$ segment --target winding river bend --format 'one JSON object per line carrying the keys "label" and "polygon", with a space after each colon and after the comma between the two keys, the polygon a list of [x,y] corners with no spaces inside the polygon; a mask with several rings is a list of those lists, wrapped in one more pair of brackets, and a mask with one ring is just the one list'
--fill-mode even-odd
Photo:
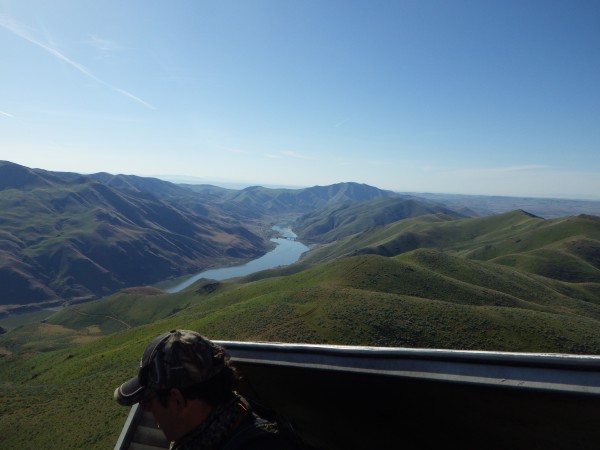
{"label": "winding river bend", "polygon": [[274,225],[273,229],[279,232],[283,237],[271,239],[277,245],[274,249],[262,256],[256,259],[242,265],[207,270],[192,276],[184,281],[169,287],[163,289],[167,292],[174,293],[183,290],[202,278],[221,280],[248,275],[260,271],[287,265],[291,264],[297,261],[309,248],[300,242],[295,240],[297,236],[290,228],[285,228]]}

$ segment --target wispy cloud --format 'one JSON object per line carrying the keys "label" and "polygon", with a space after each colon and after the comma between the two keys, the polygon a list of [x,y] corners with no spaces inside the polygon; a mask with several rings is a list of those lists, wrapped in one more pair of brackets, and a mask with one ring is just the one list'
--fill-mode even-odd
{"label": "wispy cloud", "polygon": [[132,94],[122,89],[110,86],[108,87],[110,87],[117,92],[135,101],[149,109],[154,110],[158,109],[157,108],[147,102]]}
{"label": "wispy cloud", "polygon": [[68,57],[56,49],[50,46],[45,44],[33,37],[28,27],[18,22],[8,15],[0,14],[0,26],[11,32],[21,38],[41,48],[66,64],[74,68],[87,77],[127,97],[152,110],[157,110],[154,106],[142,100],[138,97],[122,89],[116,87],[100,79],[88,70],[82,65]]}
{"label": "wispy cloud", "polygon": [[12,18],[6,15],[0,15],[0,26],[6,29],[16,35],[43,49],[57,58],[70,65],[85,75],[100,83],[104,83],[96,77],[81,65],[67,57],[57,50],[44,44],[33,37],[27,27],[19,23]]}
{"label": "wispy cloud", "polygon": [[128,50],[132,50],[132,48],[121,44],[117,42],[101,38],[97,36],[93,35],[89,39],[82,41],[86,44],[90,45],[97,50],[104,53],[111,53]]}
{"label": "wispy cloud", "polygon": [[13,115],[3,111],[0,111],[0,114],[1,116],[10,117],[10,118],[15,117]]}

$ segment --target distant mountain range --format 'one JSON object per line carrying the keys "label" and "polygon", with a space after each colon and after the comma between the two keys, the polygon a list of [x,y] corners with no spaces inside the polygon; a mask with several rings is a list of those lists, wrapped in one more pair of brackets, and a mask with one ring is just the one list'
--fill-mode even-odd
{"label": "distant mountain range", "polygon": [[[566,233],[572,238],[558,242],[551,240],[542,248],[534,246],[523,253],[526,243],[538,243],[560,229],[593,229],[598,226],[594,218],[573,218],[557,223],[518,213],[517,223],[527,222],[527,226],[515,225],[508,219],[482,217],[472,221],[460,221],[481,213],[477,204],[448,198],[456,208],[449,208],[430,195],[428,199],[349,182],[301,189],[270,189],[257,186],[236,190],[207,185],[178,185],[153,178],[103,173],[89,175],[33,169],[0,160],[0,308],[6,309],[35,304],[44,305],[97,298],[127,287],[152,284],[171,277],[200,271],[208,267],[244,262],[264,254],[272,245],[268,240],[270,227],[279,220],[294,221],[294,228],[303,242],[323,247],[312,251],[305,260],[313,264],[344,256],[370,253],[391,256],[419,248],[457,248],[457,235],[464,236],[464,245],[486,242],[479,247],[460,250],[470,258],[491,260],[544,275],[560,273],[560,280],[597,281],[598,245],[594,237]],[[489,223],[493,223],[491,235],[502,236],[504,241],[487,240]],[[497,229],[504,220],[511,223],[510,231]]]}
{"label": "distant mountain range", "polygon": [[273,190],[257,187],[236,191],[209,186],[183,186],[151,178],[101,173],[88,175],[32,169],[2,160],[0,164],[0,305],[24,305],[92,298],[110,293],[125,287],[154,283],[169,277],[199,271],[207,267],[246,261],[265,253],[271,245],[265,232],[276,218],[283,215],[297,216],[322,206],[345,201],[390,197],[396,194],[369,186],[351,183],[297,190]]}
{"label": "distant mountain range", "polygon": [[200,195],[207,201],[231,213],[249,220],[275,215],[280,216],[290,215],[295,216],[308,213],[316,209],[345,202],[366,201],[375,199],[401,197],[400,195],[391,191],[387,191],[363,184],[349,182],[325,186],[317,186],[301,189],[273,189],[257,186],[249,187],[238,191],[203,185],[185,185]]}
{"label": "distant mountain range", "polygon": [[600,200],[593,200],[517,197],[474,195],[440,194],[426,193],[412,193],[410,194],[421,199],[426,199],[443,204],[447,207],[457,211],[465,212],[469,215],[487,216],[521,209],[541,217],[548,219],[584,214],[600,216]]}

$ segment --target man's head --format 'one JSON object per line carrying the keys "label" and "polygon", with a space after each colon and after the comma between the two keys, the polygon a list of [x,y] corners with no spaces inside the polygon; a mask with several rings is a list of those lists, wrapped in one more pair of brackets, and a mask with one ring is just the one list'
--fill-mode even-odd
{"label": "man's head", "polygon": [[202,423],[214,407],[233,398],[238,378],[234,368],[229,365],[229,357],[223,348],[214,344],[194,331],[182,330],[173,330],[154,339],[148,344],[142,356],[137,376],[124,383],[115,390],[114,397],[119,404],[127,406],[140,402],[145,410],[152,412],[157,422],[170,440],[174,440]]}
{"label": "man's head", "polygon": [[[116,401],[121,405],[130,406],[140,401],[150,393],[161,392],[176,388],[183,392],[189,392],[202,391],[202,387],[207,384],[213,384],[215,379],[225,378],[230,379],[228,375],[232,370],[228,363],[229,357],[223,348],[204,338],[196,332],[187,330],[174,330],[157,337],[148,344],[142,356],[137,376],[124,383],[115,390],[114,396]],[[232,386],[227,386],[229,391],[235,387],[235,375]]]}

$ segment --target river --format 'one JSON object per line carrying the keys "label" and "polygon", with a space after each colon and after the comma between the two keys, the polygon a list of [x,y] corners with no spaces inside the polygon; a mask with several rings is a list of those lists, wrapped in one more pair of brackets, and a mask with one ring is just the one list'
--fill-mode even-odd
{"label": "river", "polygon": [[300,242],[295,240],[297,236],[289,227],[274,226],[273,229],[279,232],[283,237],[271,239],[276,245],[274,249],[262,256],[256,259],[242,265],[207,270],[192,276],[186,280],[169,287],[162,287],[167,293],[174,293],[183,290],[202,278],[218,280],[223,280],[236,277],[245,276],[259,271],[288,265],[297,261],[303,253],[310,249]]}

